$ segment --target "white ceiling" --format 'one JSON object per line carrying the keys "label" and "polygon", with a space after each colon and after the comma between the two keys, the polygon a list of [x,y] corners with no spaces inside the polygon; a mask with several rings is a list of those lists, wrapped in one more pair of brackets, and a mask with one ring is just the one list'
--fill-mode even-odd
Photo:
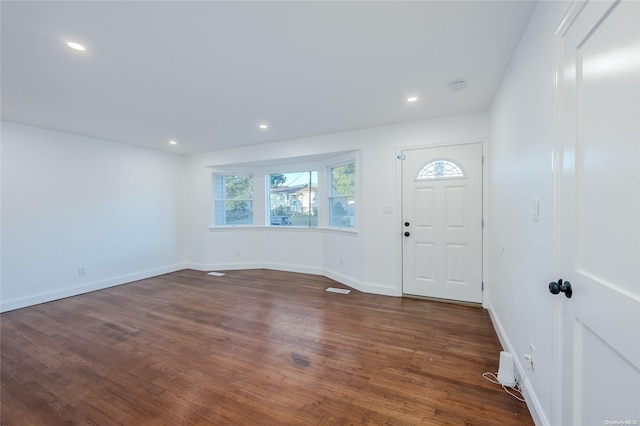
{"label": "white ceiling", "polygon": [[[163,1],[111,2],[1,1],[1,83],[2,119],[41,127],[184,154],[404,122],[487,109],[535,5],[525,1],[331,2],[211,2]],[[461,78],[469,81],[465,90],[449,91],[448,81]],[[86,52],[73,51],[64,44],[71,39],[86,45]],[[411,94],[420,97],[414,104],[406,101]],[[257,127],[263,121],[271,127],[265,131]],[[172,138],[180,143],[174,146],[167,144]]]}

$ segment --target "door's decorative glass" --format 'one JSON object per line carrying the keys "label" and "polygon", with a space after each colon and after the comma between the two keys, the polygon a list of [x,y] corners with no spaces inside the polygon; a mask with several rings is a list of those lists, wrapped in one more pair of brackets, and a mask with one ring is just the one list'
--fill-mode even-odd
{"label": "door's decorative glass", "polygon": [[442,179],[461,178],[465,178],[466,176],[461,166],[460,166],[451,160],[443,159],[436,159],[431,161],[421,168],[417,175],[416,180]]}

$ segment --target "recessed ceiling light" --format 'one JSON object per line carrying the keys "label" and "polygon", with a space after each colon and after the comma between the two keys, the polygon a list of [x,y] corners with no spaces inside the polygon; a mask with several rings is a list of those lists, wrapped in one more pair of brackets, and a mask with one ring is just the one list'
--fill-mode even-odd
{"label": "recessed ceiling light", "polygon": [[406,101],[411,102],[415,102],[419,99],[417,97],[413,96],[406,99],[408,100]]}
{"label": "recessed ceiling light", "polygon": [[267,129],[268,129],[268,125],[263,123],[261,124],[259,124],[259,128],[264,130]]}
{"label": "recessed ceiling light", "polygon": [[82,45],[81,44],[74,42],[70,41],[66,43],[69,48],[79,51],[84,51],[87,49]]}
{"label": "recessed ceiling light", "polygon": [[171,140],[170,139],[169,144],[173,145],[177,145],[177,141],[173,140]]}

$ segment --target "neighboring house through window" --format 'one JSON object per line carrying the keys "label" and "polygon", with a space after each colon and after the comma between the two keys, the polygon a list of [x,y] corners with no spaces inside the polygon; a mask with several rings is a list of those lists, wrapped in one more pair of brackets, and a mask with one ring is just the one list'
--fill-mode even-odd
{"label": "neighboring house through window", "polygon": [[317,171],[304,171],[289,173],[276,173],[268,175],[269,189],[268,200],[269,226],[289,226],[314,227],[318,225],[317,208],[317,184],[318,176]]}
{"label": "neighboring house through window", "polygon": [[[320,154],[293,159],[289,162],[264,160],[252,163],[226,165],[208,170],[213,187],[211,193],[212,197],[211,228],[241,226],[248,228],[259,227],[283,228],[288,227],[331,229],[338,232],[356,232],[357,173],[358,155],[356,151],[345,152],[340,153]],[[254,186],[260,189],[256,194],[253,190]]]}

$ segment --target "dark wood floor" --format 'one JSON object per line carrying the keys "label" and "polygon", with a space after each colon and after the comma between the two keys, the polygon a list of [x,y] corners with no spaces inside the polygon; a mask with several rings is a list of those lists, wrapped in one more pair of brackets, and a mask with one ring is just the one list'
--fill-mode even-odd
{"label": "dark wood floor", "polygon": [[498,424],[533,424],[525,404],[506,394],[500,386],[486,382],[481,373],[496,370],[501,349],[485,309],[427,301],[370,295],[353,291],[347,295],[324,292],[327,286],[344,287],[324,277],[264,270],[230,271],[223,277],[211,277],[202,272],[188,270],[2,314],[1,319],[1,425],[113,424],[144,425],[240,424],[257,425],[391,424],[395,425]]}

